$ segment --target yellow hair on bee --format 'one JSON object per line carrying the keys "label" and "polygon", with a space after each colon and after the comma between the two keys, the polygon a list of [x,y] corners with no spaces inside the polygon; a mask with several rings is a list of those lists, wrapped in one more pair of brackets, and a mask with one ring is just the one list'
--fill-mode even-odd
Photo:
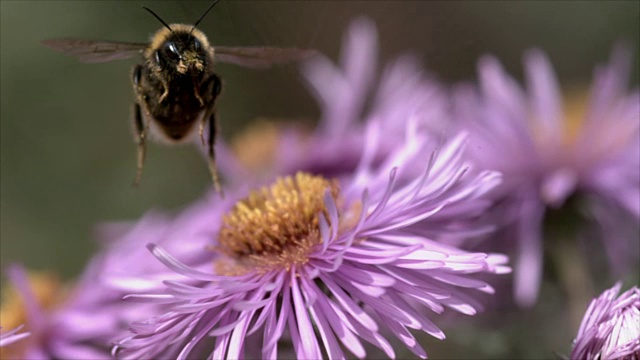
{"label": "yellow hair on bee", "polygon": [[145,49],[144,56],[145,58],[149,58],[152,56],[153,52],[161,48],[162,46],[172,34],[189,33],[201,43],[203,49],[209,49],[209,50],[213,56],[213,49],[210,45],[208,40],[205,34],[197,28],[193,28],[193,25],[183,24],[170,24],[169,26],[172,31],[165,27],[161,28],[150,37],[150,45]]}

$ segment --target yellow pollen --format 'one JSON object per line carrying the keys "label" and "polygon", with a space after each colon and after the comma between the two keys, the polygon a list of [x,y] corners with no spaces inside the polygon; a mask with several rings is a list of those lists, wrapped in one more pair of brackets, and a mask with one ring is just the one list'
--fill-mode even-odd
{"label": "yellow pollen", "polygon": [[177,66],[177,72],[181,74],[185,74],[187,72],[188,68],[188,66],[183,62],[185,61],[180,60],[178,65]]}
{"label": "yellow pollen", "polygon": [[[247,129],[235,136],[231,144],[233,152],[242,164],[252,171],[265,172],[272,168],[276,154],[277,148],[283,133],[282,127],[278,122],[269,119],[259,118],[247,127]],[[301,129],[303,133],[305,129]]]}
{"label": "yellow pollen", "polygon": [[[246,198],[237,203],[233,209],[224,218],[219,237],[219,245],[216,249],[235,261],[235,263],[243,268],[260,268],[264,269],[281,268],[289,269],[293,264],[305,264],[308,260],[308,255],[312,248],[320,243],[319,216],[321,212],[328,218],[328,214],[324,201],[324,194],[328,190],[336,201],[339,191],[337,182],[300,172],[293,176],[280,178],[272,185],[253,192]],[[228,263],[218,263],[218,268],[228,275],[241,270],[232,270]]]}
{"label": "yellow pollen", "polygon": [[[566,93],[562,111],[564,131],[561,138],[563,146],[572,146],[582,130],[584,125],[587,111],[588,93],[585,89],[577,88]],[[545,144],[544,140],[546,134],[532,115],[529,124],[533,136],[538,144]]]}
{"label": "yellow pollen", "polygon": [[569,145],[574,143],[584,124],[587,112],[588,94],[586,91],[582,90],[569,93],[564,104],[565,123],[564,142],[565,145]]}
{"label": "yellow pollen", "polygon": [[[0,324],[3,332],[12,330],[18,326],[25,324],[22,332],[29,331],[29,326],[26,307],[22,296],[14,286],[9,286],[3,289],[2,303],[0,307]],[[28,274],[30,289],[39,306],[46,311],[50,310],[60,303],[64,295],[61,283],[57,277],[49,273],[43,272],[34,272]],[[0,359],[19,359],[29,341],[36,341],[34,333],[30,337],[0,349]]]}

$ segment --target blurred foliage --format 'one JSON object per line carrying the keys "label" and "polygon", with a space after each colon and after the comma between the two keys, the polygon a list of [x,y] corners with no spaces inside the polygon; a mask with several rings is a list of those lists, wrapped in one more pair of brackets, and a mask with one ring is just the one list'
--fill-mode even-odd
{"label": "blurred foliage", "polygon": [[[138,218],[150,208],[178,208],[199,197],[210,185],[208,171],[200,154],[191,146],[171,148],[151,144],[141,187],[135,190],[130,186],[135,170],[135,152],[130,123],[132,92],[130,82],[131,61],[86,65],[45,48],[38,42],[49,37],[78,37],[140,42],[162,25],[140,8],[148,6],[168,22],[193,22],[211,2],[207,1],[0,1],[0,6],[1,143],[0,260],[3,268],[12,262],[22,262],[31,268],[55,270],[69,278],[79,272],[96,246],[92,232],[93,226],[103,221]],[[444,81],[474,80],[476,60],[488,52],[500,58],[510,72],[520,76],[522,53],[534,46],[546,50],[565,84],[587,84],[595,64],[605,61],[613,44],[622,39],[637,47],[639,41],[640,3],[636,1],[584,2],[504,1],[222,1],[200,25],[213,44],[315,47],[334,59],[338,57],[342,36],[351,18],[366,14],[377,22],[380,39],[381,62],[407,50],[422,57],[424,65]],[[218,106],[223,137],[228,138],[249,121],[259,116],[316,119],[319,110],[307,92],[295,65],[263,71],[221,65],[217,68],[226,85]],[[572,334],[567,334],[567,325],[544,331],[540,318],[549,308],[562,318],[557,299],[543,291],[542,303],[532,312],[520,316],[505,314],[505,319],[517,320],[508,326],[483,331],[483,337],[476,337],[473,325],[453,334],[451,341],[426,340],[431,357],[549,357],[553,350],[567,351]],[[633,72],[637,84],[638,69]]]}

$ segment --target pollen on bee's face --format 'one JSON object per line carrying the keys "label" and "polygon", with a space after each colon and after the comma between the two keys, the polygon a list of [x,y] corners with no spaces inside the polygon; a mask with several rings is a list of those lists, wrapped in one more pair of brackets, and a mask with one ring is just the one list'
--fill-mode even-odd
{"label": "pollen on bee's face", "polygon": [[179,61],[176,67],[177,72],[181,74],[185,74],[191,70],[191,71],[195,70],[199,72],[203,71],[204,67],[202,62],[195,53],[186,52]]}
{"label": "pollen on bee's face", "polygon": [[177,72],[181,74],[185,74],[187,72],[188,68],[188,66],[181,60],[176,67]]}
{"label": "pollen on bee's face", "polygon": [[224,217],[217,250],[244,265],[265,268],[281,267],[288,268],[292,265],[307,262],[309,250],[321,242],[319,219],[321,212],[327,217],[327,209],[324,202],[324,194],[328,189],[335,200],[338,196],[339,190],[336,182],[301,172],[295,175],[278,179],[271,185],[252,192],[248,197],[238,202],[232,210]]}

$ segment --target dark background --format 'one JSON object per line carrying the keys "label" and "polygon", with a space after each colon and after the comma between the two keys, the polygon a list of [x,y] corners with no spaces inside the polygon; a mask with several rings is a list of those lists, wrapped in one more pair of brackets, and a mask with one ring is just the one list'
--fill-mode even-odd
{"label": "dark background", "polygon": [[[108,220],[135,219],[151,208],[175,209],[192,202],[211,185],[205,161],[193,147],[150,146],[142,186],[136,190],[130,186],[135,170],[135,151],[130,124],[132,96],[129,72],[135,60],[98,64],[84,64],[40,46],[41,39],[60,37],[76,37],[141,42],[162,25],[140,7],[149,6],[167,22],[193,23],[209,5],[210,1],[0,1],[0,6],[1,144],[0,259],[3,268],[12,262],[22,262],[31,268],[53,270],[68,278],[78,273],[95,247],[92,236],[93,225]],[[509,1],[222,1],[199,26],[213,44],[315,47],[336,60],[345,29],[352,18],[365,14],[377,22],[382,60],[409,51],[421,56],[425,66],[447,82],[475,79],[477,57],[490,52],[499,57],[511,73],[520,77],[523,51],[535,46],[547,51],[565,85],[571,86],[589,83],[594,65],[605,61],[615,41],[626,40],[637,47],[639,41],[640,3],[636,1],[581,2]],[[219,64],[218,70],[225,82],[225,92],[218,105],[223,136],[227,139],[256,117],[316,119],[319,110],[301,82],[296,66],[260,71]],[[451,341],[426,343],[431,357],[551,357],[554,350],[566,352],[575,330],[567,324],[537,325],[550,308],[558,311],[558,298],[544,297],[539,306],[510,325],[480,330],[471,325],[460,331],[447,331]]]}

